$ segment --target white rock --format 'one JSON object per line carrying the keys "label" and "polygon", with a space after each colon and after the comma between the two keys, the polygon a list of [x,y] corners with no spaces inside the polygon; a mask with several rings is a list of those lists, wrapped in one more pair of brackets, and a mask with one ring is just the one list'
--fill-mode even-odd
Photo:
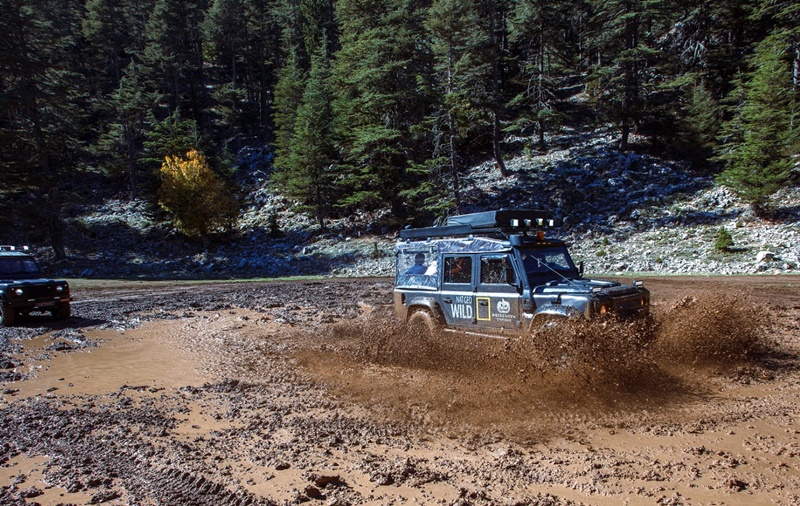
{"label": "white rock", "polygon": [[768,251],[759,251],[756,257],[756,260],[758,263],[767,262],[773,261],[775,257],[775,253]]}

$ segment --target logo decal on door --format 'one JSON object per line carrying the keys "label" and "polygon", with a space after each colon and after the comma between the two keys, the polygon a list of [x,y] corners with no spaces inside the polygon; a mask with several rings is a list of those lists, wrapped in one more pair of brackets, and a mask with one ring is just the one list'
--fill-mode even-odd
{"label": "logo decal on door", "polygon": [[511,305],[507,300],[503,299],[502,299],[497,302],[496,308],[499,314],[507,314],[509,313],[511,309]]}

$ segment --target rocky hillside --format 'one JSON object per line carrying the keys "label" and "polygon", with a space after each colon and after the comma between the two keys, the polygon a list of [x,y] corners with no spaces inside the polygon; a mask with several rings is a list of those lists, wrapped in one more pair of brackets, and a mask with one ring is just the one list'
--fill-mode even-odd
{"label": "rocky hillside", "polygon": [[[574,259],[584,261],[589,273],[721,274],[798,272],[800,268],[800,188],[785,189],[773,199],[777,212],[772,222],[759,219],[727,189],[714,185],[712,177],[691,173],[687,165],[645,155],[615,152],[611,138],[599,137],[588,139],[565,136],[553,141],[555,147],[545,155],[521,155],[507,161],[511,176],[502,180],[491,161],[472,168],[463,180],[466,212],[503,208],[542,208],[552,213],[558,226],[551,233],[571,240]],[[242,159],[242,183],[247,193],[243,215],[236,232],[207,251],[171,230],[162,211],[144,202],[110,199],[72,206],[67,212],[67,247],[71,260],[55,268],[61,275],[84,277],[268,277],[310,275],[358,276],[388,276],[393,274],[393,249],[397,232],[377,227],[381,214],[363,214],[332,222],[329,231],[321,235],[309,218],[292,212],[292,204],[268,190],[269,170],[259,152],[252,152]],[[734,243],[729,252],[721,253],[713,248],[720,227],[730,232]],[[49,252],[43,246],[36,252],[46,260]],[[281,237],[274,237],[273,224],[277,223]]]}

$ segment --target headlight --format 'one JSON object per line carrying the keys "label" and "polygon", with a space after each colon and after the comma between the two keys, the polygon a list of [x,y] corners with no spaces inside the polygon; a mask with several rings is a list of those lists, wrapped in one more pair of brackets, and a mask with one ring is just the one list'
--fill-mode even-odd
{"label": "headlight", "polygon": [[14,294],[17,296],[22,296],[24,295],[24,291],[20,288],[18,288],[14,290]]}
{"label": "headlight", "polygon": [[62,292],[64,291],[64,287],[60,285],[59,285],[55,288],[57,292]]}

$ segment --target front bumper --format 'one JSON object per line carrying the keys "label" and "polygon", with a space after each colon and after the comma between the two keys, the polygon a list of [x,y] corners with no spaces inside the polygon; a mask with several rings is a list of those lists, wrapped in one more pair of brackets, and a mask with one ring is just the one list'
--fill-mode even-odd
{"label": "front bumper", "polygon": [[29,310],[33,311],[44,310],[50,310],[55,308],[64,303],[70,303],[74,298],[70,296],[68,297],[56,297],[28,299],[12,299],[8,302],[10,307],[15,310]]}

